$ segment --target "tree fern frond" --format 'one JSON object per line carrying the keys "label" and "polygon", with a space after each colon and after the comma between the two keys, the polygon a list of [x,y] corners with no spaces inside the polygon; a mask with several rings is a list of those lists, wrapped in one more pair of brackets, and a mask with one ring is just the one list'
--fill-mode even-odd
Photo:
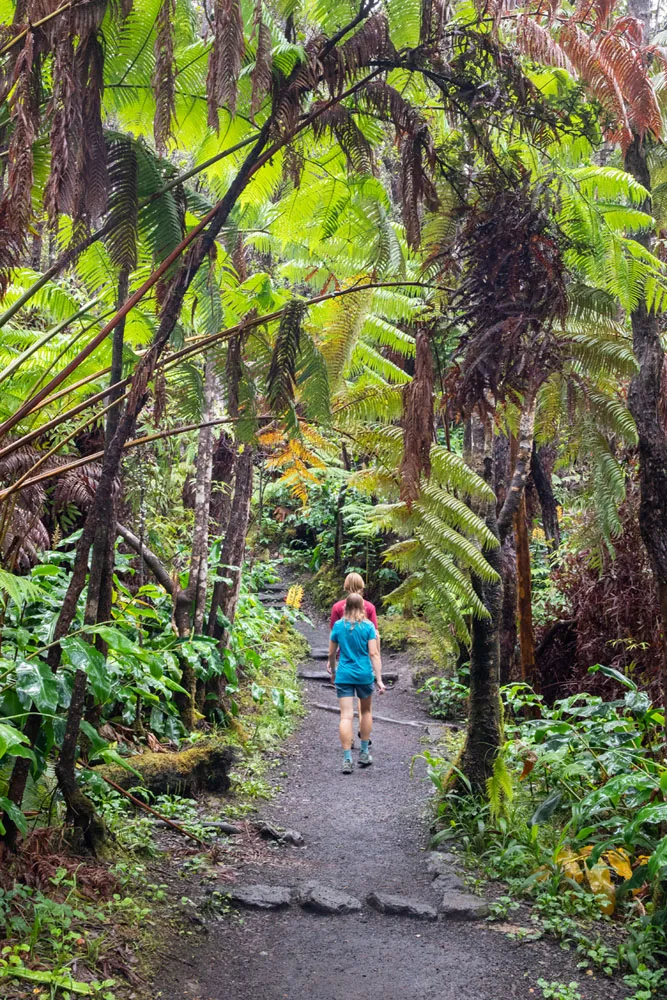
{"label": "tree fern frond", "polygon": [[305,329],[302,333],[296,379],[297,389],[299,400],[303,405],[308,418],[322,424],[329,424],[331,417],[331,403],[328,371],[324,357]]}
{"label": "tree fern frond", "polygon": [[135,144],[128,136],[113,133],[108,139],[107,147],[107,163],[109,188],[108,199],[108,223],[111,229],[106,239],[107,248],[112,262],[121,271],[132,271],[137,265],[137,224],[138,204],[137,181],[137,160]]}
{"label": "tree fern frond", "polygon": [[[481,551],[473,542],[450,527],[434,513],[421,510],[419,526],[416,531],[417,537],[425,543],[437,548],[440,553],[447,553],[448,557],[453,557],[482,579],[490,582],[497,581],[498,577],[496,573],[489,564]],[[496,546],[498,542],[494,539]]]}
{"label": "tree fern frond", "polygon": [[495,547],[497,540],[482,518],[471,510],[463,501],[455,497],[432,482],[427,482],[422,488],[420,498],[417,506],[417,510],[431,511],[452,527],[459,531],[463,531],[487,547]]}
{"label": "tree fern frond", "polygon": [[611,434],[618,436],[622,442],[632,445],[637,445],[637,429],[633,417],[623,402],[615,396],[608,395],[594,389],[589,389],[586,394],[587,404],[595,419],[596,426],[606,430]]}
{"label": "tree fern frond", "polygon": [[432,481],[439,483],[467,495],[489,500],[494,500],[495,496],[491,488],[483,479],[470,469],[462,458],[444,447],[437,444],[431,450]]}
{"label": "tree fern frond", "polygon": [[293,405],[295,393],[297,364],[301,341],[303,319],[306,306],[302,300],[291,300],[284,309],[277,334],[267,380],[267,399],[274,412],[281,412]]}

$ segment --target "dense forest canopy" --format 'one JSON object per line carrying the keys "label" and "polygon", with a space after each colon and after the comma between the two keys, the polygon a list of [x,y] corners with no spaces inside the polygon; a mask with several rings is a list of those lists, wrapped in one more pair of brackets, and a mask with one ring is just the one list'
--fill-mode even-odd
{"label": "dense forest canopy", "polygon": [[0,0],[0,781],[3,842],[10,852],[26,837],[36,788],[50,786],[82,845],[98,852],[109,836],[89,764],[127,761],[117,733],[132,733],[134,752],[156,741],[177,745],[199,730],[230,731],[267,695],[281,715],[296,692],[272,673],[271,661],[285,655],[301,596],[284,616],[257,612],[251,596],[264,562],[279,555],[315,576],[314,593],[334,595],[347,569],[361,570],[386,614],[387,636],[406,622],[425,624],[437,655],[431,700],[467,699],[467,736],[440,794],[466,798],[502,818],[513,798],[511,763],[530,775],[542,734],[555,741],[571,712],[572,743],[603,740],[589,715],[561,706],[576,695],[602,706],[630,757],[605,763],[593,749],[579,794],[558,792],[571,811],[572,835],[596,823],[584,821],[586,795],[608,795],[618,822],[601,819],[595,859],[622,841],[631,865],[626,890],[644,887],[664,913],[667,663],[667,416],[663,352],[667,160],[662,145],[667,42],[659,13],[634,0],[618,9],[608,0],[515,3],[431,0],[68,0]]}

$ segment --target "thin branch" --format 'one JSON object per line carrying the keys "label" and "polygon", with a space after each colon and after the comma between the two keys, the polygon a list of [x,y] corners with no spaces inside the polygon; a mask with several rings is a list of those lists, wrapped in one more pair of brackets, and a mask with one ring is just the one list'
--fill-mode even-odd
{"label": "thin branch", "polygon": [[154,552],[142,543],[142,541],[127,528],[121,524],[117,523],[117,532],[129,546],[135,550],[143,559],[146,564],[162,587],[171,595],[173,595],[174,587],[174,581],[166,568]]}
{"label": "thin branch", "polygon": [[[150,442],[198,430],[206,426],[215,426],[227,423],[233,423],[236,418],[226,417],[200,423],[195,423],[140,437],[125,442],[122,450],[127,450]],[[96,461],[104,457],[104,450],[100,450],[52,470],[47,471],[23,483],[21,489],[43,482]],[[15,491],[15,483],[0,492],[0,503]]]}

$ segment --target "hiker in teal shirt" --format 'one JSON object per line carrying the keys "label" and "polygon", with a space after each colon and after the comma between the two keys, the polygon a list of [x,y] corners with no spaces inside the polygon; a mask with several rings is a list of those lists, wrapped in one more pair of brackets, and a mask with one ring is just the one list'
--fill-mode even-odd
{"label": "hiker in teal shirt", "polygon": [[[353,773],[352,754],[354,699],[355,694],[359,701],[361,750],[358,759],[359,766],[366,767],[373,763],[368,747],[368,743],[372,729],[372,697],[375,681],[380,694],[385,692],[381,674],[382,669],[376,629],[366,617],[363,598],[359,593],[350,593],[346,599],[344,617],[335,622],[330,635],[329,654],[329,670],[335,684],[340,710],[340,738],[344,753],[343,773]],[[338,649],[340,653],[338,664],[335,663]]]}

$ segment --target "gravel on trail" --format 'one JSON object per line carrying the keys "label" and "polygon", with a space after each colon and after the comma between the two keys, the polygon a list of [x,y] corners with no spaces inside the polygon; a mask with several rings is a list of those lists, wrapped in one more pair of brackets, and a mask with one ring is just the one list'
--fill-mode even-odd
{"label": "gravel on trail", "polygon": [[[444,858],[442,864],[428,852],[427,804],[431,791],[422,761],[412,759],[423,749],[424,729],[376,722],[373,733],[373,766],[343,776],[336,718],[328,712],[314,709],[309,712],[283,752],[281,791],[262,811],[263,820],[302,832],[305,846],[280,846],[282,864],[276,868],[249,863],[238,868],[238,883],[246,887],[269,884],[294,889],[291,905],[272,911],[240,907],[239,915],[209,924],[208,933],[197,932],[174,941],[155,978],[153,995],[168,1000],[385,1000],[538,1000],[543,994],[536,981],[578,982],[582,1000],[623,1000],[628,990],[603,976],[589,976],[576,968],[577,958],[550,941],[516,941],[484,921],[414,920],[400,914],[377,912],[365,903],[359,912],[325,915],[299,906],[298,894],[314,882],[363,901],[372,893],[395,895],[438,909],[443,900],[443,885],[433,882],[438,876],[459,874],[454,858]],[[385,667],[398,672],[399,680],[385,695],[373,697],[378,712],[397,719],[427,720],[411,682],[410,665],[400,657],[384,656]],[[335,703],[334,689],[319,682],[305,682],[305,704]],[[329,638],[325,622],[306,633],[313,646],[322,648]]]}

